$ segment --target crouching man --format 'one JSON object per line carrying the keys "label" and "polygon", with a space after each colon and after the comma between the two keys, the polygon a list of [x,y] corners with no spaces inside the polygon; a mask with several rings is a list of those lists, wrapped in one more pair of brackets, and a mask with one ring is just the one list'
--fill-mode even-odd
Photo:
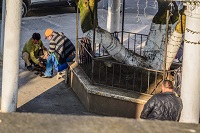
{"label": "crouching man", "polygon": [[29,71],[33,71],[32,64],[37,65],[41,66],[39,67],[44,67],[44,65],[39,61],[39,57],[41,58],[45,58],[45,55],[47,55],[47,51],[46,47],[44,47],[43,43],[42,43],[40,34],[38,33],[33,33],[32,38],[29,39],[25,44],[22,51],[22,59],[24,60],[25,64],[25,65]]}
{"label": "crouching man", "polygon": [[75,57],[75,48],[72,42],[61,32],[57,32],[52,30],[53,29],[48,28],[45,32],[45,38],[49,40],[50,41],[49,48],[49,55],[47,59],[46,65],[46,69],[45,73],[40,77],[47,78],[51,78],[53,73],[53,67],[59,72],[67,68],[68,66],[67,62],[72,62]]}

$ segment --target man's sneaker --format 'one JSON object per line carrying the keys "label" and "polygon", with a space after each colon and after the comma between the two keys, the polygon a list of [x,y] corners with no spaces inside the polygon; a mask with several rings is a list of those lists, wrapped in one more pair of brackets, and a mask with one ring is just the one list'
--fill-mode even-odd
{"label": "man's sneaker", "polygon": [[41,75],[42,78],[52,78],[52,76]]}
{"label": "man's sneaker", "polygon": [[32,66],[30,65],[31,66],[27,66],[27,69],[30,71],[32,71]]}

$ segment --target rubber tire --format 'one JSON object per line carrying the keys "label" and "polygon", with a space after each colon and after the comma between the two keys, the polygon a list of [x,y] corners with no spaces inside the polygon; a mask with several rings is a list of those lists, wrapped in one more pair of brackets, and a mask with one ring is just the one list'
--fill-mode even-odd
{"label": "rubber tire", "polygon": [[23,0],[22,5],[22,15],[21,13],[22,17],[25,17],[27,13],[28,9],[26,4]]}
{"label": "rubber tire", "polygon": [[[78,5],[77,7],[76,3],[74,6],[75,12],[77,12]],[[80,9],[78,9],[78,13],[80,13]]]}

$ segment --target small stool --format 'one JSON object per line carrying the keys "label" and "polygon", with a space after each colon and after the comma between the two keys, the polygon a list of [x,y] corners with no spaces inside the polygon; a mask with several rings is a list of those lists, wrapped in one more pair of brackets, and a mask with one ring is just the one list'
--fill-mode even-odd
{"label": "small stool", "polygon": [[68,75],[68,68],[66,68],[66,69],[60,72],[57,72],[56,79],[58,80],[62,78],[63,78],[64,75],[65,83],[67,83]]}

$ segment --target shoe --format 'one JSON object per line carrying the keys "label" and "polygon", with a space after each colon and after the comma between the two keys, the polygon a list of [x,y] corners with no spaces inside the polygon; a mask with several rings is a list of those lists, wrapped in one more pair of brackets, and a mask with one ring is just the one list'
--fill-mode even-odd
{"label": "shoe", "polygon": [[42,78],[52,78],[52,76],[41,75]]}
{"label": "shoe", "polygon": [[52,78],[52,76],[48,76],[44,75],[40,77],[44,78]]}
{"label": "shoe", "polygon": [[32,71],[32,66],[30,65],[31,66],[27,66],[27,69],[30,71]]}

